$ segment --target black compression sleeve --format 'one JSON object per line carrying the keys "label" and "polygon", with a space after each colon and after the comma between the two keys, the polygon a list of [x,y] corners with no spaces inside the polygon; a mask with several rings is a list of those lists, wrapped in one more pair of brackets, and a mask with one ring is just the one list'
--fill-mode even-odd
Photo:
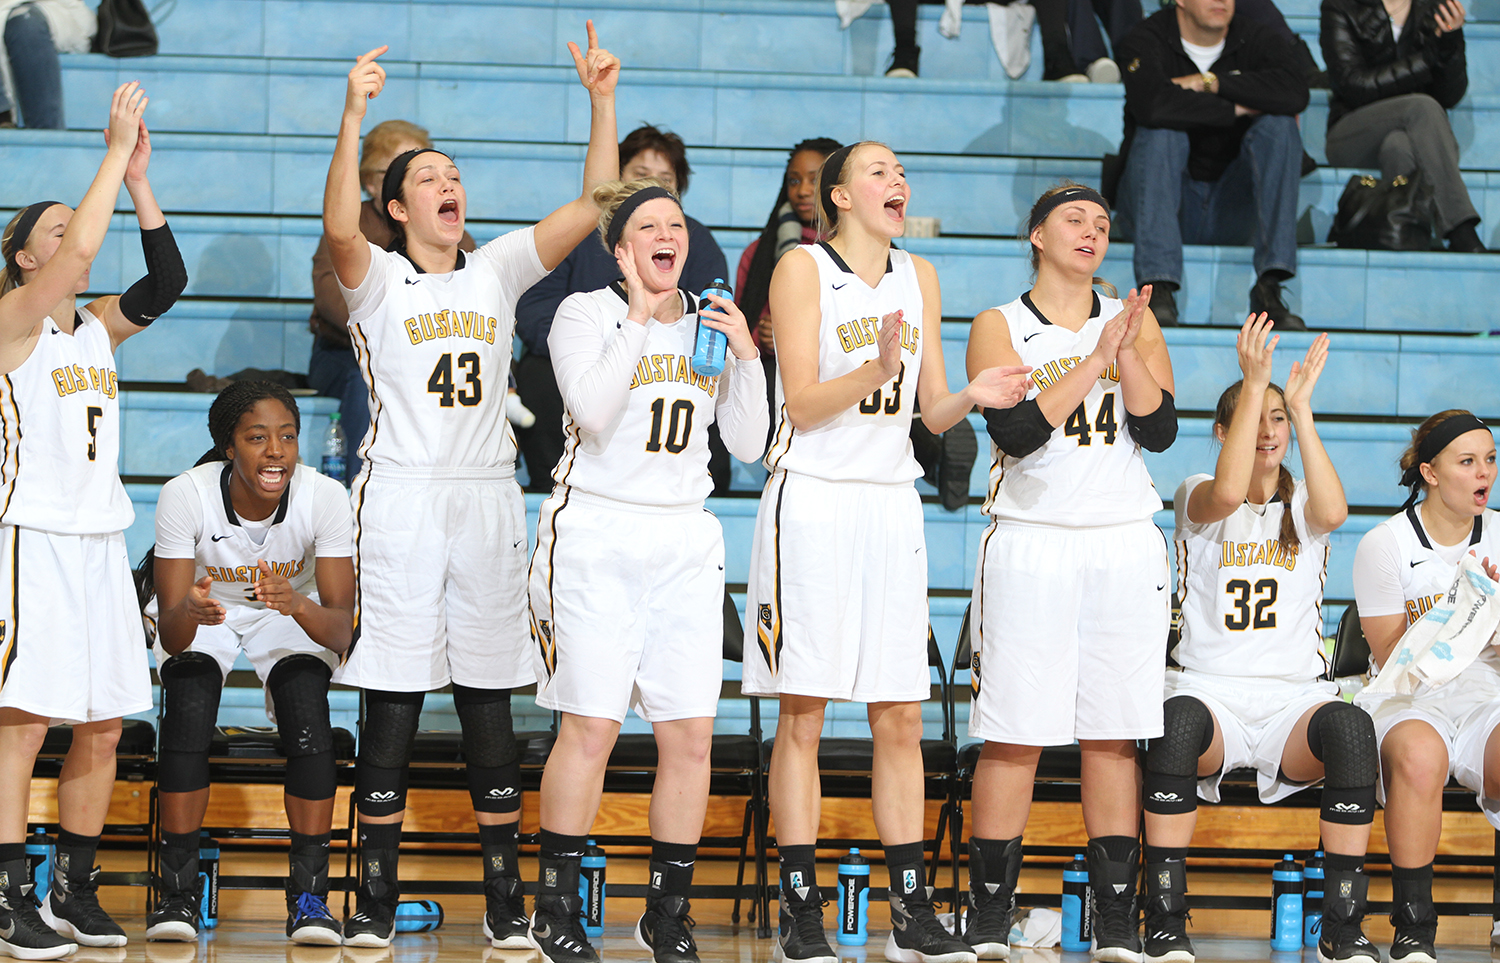
{"label": "black compression sleeve", "polygon": [[1148,414],[1139,416],[1132,414],[1128,415],[1127,424],[1129,432],[1136,442],[1148,451],[1163,452],[1172,445],[1177,435],[1178,427],[1177,413],[1172,393],[1163,389],[1161,402],[1156,410]]}
{"label": "black compression sleeve", "polygon": [[1012,457],[1022,458],[1038,449],[1050,438],[1053,428],[1042,413],[1035,399],[1028,399],[1010,408],[1002,409],[986,408],[984,414],[989,434],[1001,451]]}
{"label": "black compression sleeve", "polygon": [[157,229],[141,229],[142,248],[148,273],[120,296],[119,307],[125,318],[133,324],[143,327],[150,324],[172,307],[185,288],[188,278],[183,260],[169,226],[165,224]]}

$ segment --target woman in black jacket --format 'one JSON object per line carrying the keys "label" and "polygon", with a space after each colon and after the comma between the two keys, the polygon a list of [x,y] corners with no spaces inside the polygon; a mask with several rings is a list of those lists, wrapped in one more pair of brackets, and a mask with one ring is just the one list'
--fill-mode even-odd
{"label": "woman in black jacket", "polygon": [[1486,251],[1475,228],[1480,220],[1459,172],[1459,148],[1446,114],[1462,98],[1467,88],[1463,6],[1456,0],[1323,0],[1321,7],[1321,40],[1331,91],[1326,150],[1331,165],[1353,167],[1379,167],[1385,179],[1419,170],[1431,182],[1434,192],[1436,229],[1452,251],[1478,253]]}

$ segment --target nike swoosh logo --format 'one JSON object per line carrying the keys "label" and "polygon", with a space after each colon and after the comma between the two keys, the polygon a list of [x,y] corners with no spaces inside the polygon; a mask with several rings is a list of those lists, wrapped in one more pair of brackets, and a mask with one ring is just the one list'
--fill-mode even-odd
{"label": "nike swoosh logo", "polygon": [[1409,563],[1409,566],[1413,568],[1425,563],[1426,559],[1418,561],[1413,561]]}
{"label": "nike swoosh logo", "polygon": [[211,541],[216,543],[231,536],[228,535],[211,535]]}
{"label": "nike swoosh logo", "polygon": [[526,539],[521,539],[513,542],[513,548],[520,547]]}
{"label": "nike swoosh logo", "polygon": [[51,328],[51,334],[56,335],[61,334],[60,329],[55,328]]}
{"label": "nike swoosh logo", "polygon": [[907,927],[907,922],[903,917],[897,916],[893,916],[891,921],[893,926],[904,932]]}
{"label": "nike swoosh logo", "polygon": [[1165,588],[1165,584],[1161,584],[1163,585],[1158,585],[1156,589],[1157,591],[1161,591]]}
{"label": "nike swoosh logo", "polygon": [[832,285],[832,290],[841,290],[843,287],[847,286],[848,282],[842,284]]}
{"label": "nike swoosh logo", "polygon": [[545,940],[550,938],[550,924],[534,931],[535,935],[538,940]]}
{"label": "nike swoosh logo", "polygon": [[414,285],[419,283],[419,279],[406,278],[404,282],[408,285]]}
{"label": "nike swoosh logo", "polygon": [[1030,334],[1023,337],[1023,343],[1027,342],[1031,339],[1037,336],[1043,332],[1034,332]]}
{"label": "nike swoosh logo", "polygon": [[7,927],[0,928],[0,939],[8,940],[12,938],[16,930],[16,924],[13,920]]}

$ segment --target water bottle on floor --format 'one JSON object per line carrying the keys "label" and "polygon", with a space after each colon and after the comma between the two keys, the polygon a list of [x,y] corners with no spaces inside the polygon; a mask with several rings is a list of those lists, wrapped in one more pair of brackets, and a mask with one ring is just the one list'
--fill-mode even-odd
{"label": "water bottle on floor", "polygon": [[863,946],[867,941],[868,894],[870,870],[869,860],[860,855],[859,848],[851,848],[838,864],[838,891],[839,923],[837,941],[840,945]]}
{"label": "water bottle on floor", "polygon": [[415,901],[403,901],[398,904],[394,921],[395,933],[429,932],[435,930],[443,923],[444,912],[440,904],[433,900],[417,900]]}
{"label": "water bottle on floor", "polygon": [[1318,945],[1320,933],[1320,922],[1322,915],[1322,901],[1324,894],[1324,864],[1322,851],[1318,851],[1304,863],[1303,905],[1303,917],[1304,925],[1303,934],[1304,946],[1311,948]]}
{"label": "water bottle on floor", "polygon": [[586,935],[591,938],[600,938],[604,933],[606,853],[590,839],[581,863],[579,884],[582,901],[582,918]]}
{"label": "water bottle on floor", "polygon": [[218,917],[220,848],[218,843],[204,831],[200,833],[199,874],[201,885],[200,914],[202,928],[212,929],[217,927]]}
{"label": "water bottle on floor", "polygon": [[25,846],[25,855],[29,876],[38,899],[45,899],[51,885],[53,858],[55,847],[53,839],[46,834],[44,828],[38,827],[33,835],[27,839]]}
{"label": "water bottle on floor", "polygon": [[1065,867],[1063,877],[1061,947],[1068,952],[1088,952],[1091,946],[1092,934],[1092,923],[1088,887],[1089,878],[1086,860],[1084,854],[1076,854],[1073,860]]}
{"label": "water bottle on floor", "polygon": [[1286,854],[1283,860],[1275,865],[1272,876],[1273,886],[1273,905],[1271,949],[1281,952],[1300,952],[1303,944],[1303,912],[1302,899],[1303,875],[1300,867],[1293,859],[1291,854]]}

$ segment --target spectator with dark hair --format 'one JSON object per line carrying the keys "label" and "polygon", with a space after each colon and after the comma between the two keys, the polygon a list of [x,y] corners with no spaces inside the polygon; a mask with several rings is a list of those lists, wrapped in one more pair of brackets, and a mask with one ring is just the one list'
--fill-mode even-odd
{"label": "spectator with dark hair", "polygon": [[1447,240],[1450,252],[1485,253],[1486,249],[1476,230],[1480,217],[1460,176],[1458,144],[1446,113],[1466,94],[1467,81],[1463,6],[1456,0],[1322,0],[1320,39],[1331,87],[1326,146],[1329,162],[1339,166],[1379,168],[1386,179],[1419,170],[1433,187],[1436,232]]}
{"label": "spectator with dark hair", "polygon": [[33,129],[64,129],[63,90],[58,52],[82,53],[87,51],[96,27],[95,14],[80,0],[0,0],[0,28],[3,32],[3,41],[0,45],[0,127],[22,126]]}
{"label": "spectator with dark hair", "polygon": [[[347,478],[356,477],[362,464],[358,451],[370,423],[368,388],[357,363],[348,331],[349,309],[339,288],[327,239],[322,237],[313,256],[312,278],[315,301],[308,325],[314,336],[308,371],[308,384],[322,396],[340,398],[340,417],[347,439]],[[361,144],[359,174],[361,186],[367,198],[360,206],[360,229],[369,240],[384,249],[393,237],[376,199],[380,196],[386,169],[392,159],[409,150],[433,146],[427,130],[405,120],[389,120],[376,125],[365,136]],[[459,247],[470,254],[477,248],[474,239],[466,230]]]}
{"label": "spectator with dark hair", "polygon": [[[551,473],[563,451],[563,404],[553,371],[547,340],[557,308],[568,295],[602,289],[621,277],[619,266],[595,233],[578,244],[562,263],[521,297],[516,309],[516,333],[525,346],[525,354],[515,365],[516,386],[522,402],[537,417],[533,426],[515,431],[529,476],[527,491],[551,491]],[[691,171],[683,141],[677,134],[646,124],[628,133],[619,145],[621,181],[655,178],[680,197],[686,193]],[[689,251],[681,276],[681,287],[699,293],[713,280],[729,278],[726,258],[707,227],[685,214],[689,237]],[[713,430],[710,468],[715,480],[715,494],[721,494],[728,489],[730,466],[728,453]]]}
{"label": "spectator with dark hair", "polygon": [[1235,16],[1235,0],[1178,0],[1140,22],[1119,49],[1126,94],[1118,206],[1134,237],[1134,274],[1140,286],[1152,285],[1151,309],[1162,326],[1178,322],[1174,293],[1183,280],[1183,244],[1252,244],[1256,280],[1249,294],[1249,312],[1268,314],[1280,331],[1306,329],[1282,299],[1281,284],[1295,274],[1297,198],[1303,152],[1296,116],[1309,104],[1307,78],[1294,50],[1274,30],[1248,16]]}

